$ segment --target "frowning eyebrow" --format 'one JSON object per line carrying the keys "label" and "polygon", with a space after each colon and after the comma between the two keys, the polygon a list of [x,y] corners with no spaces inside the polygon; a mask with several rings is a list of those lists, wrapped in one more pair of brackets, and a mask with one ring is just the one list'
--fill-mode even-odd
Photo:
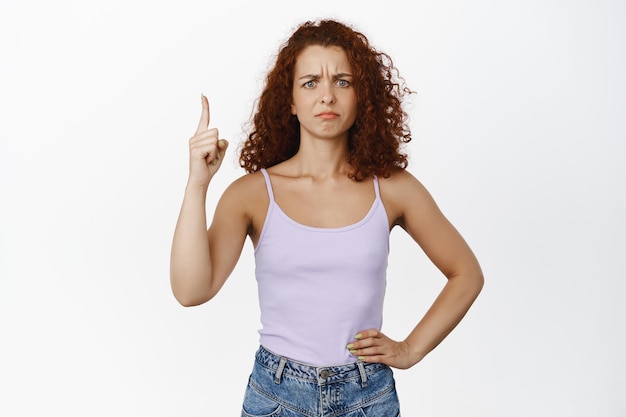
{"label": "frowning eyebrow", "polygon": [[[298,80],[302,80],[307,79],[316,80],[321,78],[321,75],[317,74],[307,74],[298,78]],[[353,74],[345,73],[338,73],[333,76],[333,79],[351,78]]]}

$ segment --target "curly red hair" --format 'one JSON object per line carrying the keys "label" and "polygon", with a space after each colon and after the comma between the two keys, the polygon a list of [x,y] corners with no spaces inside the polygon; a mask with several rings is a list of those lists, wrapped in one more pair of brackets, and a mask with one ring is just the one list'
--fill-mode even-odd
{"label": "curly red hair", "polygon": [[388,55],[373,48],[365,35],[341,23],[331,20],[324,20],[317,22],[306,22],[300,25],[279,51],[274,67],[268,74],[252,120],[253,126],[241,150],[239,160],[241,166],[249,173],[255,172],[262,168],[268,168],[292,157],[299,150],[300,136],[300,127],[297,117],[290,112],[295,64],[299,54],[307,47],[313,45],[341,47],[346,53],[353,73],[353,83],[359,108],[355,122],[349,131],[348,148],[348,161],[351,167],[350,177],[358,181],[373,175],[386,177],[407,167],[408,163],[407,155],[401,151],[401,145],[411,140],[407,114],[402,107],[402,100],[405,94],[413,93],[405,84]]}

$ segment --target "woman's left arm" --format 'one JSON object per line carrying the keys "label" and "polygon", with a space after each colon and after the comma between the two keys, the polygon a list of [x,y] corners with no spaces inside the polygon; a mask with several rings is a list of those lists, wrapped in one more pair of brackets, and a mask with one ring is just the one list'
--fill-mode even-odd
{"label": "woman's left arm", "polygon": [[394,225],[402,227],[423,250],[428,257],[447,279],[447,283],[426,313],[404,341],[399,342],[392,340],[378,330],[372,329],[361,331],[348,346],[351,353],[366,362],[381,362],[393,367],[404,369],[411,367],[421,360],[431,351],[453,330],[466,314],[483,287],[483,275],[479,264],[474,254],[462,236],[443,214],[426,188],[407,171],[393,175],[390,179],[381,180],[381,194],[388,213]]}

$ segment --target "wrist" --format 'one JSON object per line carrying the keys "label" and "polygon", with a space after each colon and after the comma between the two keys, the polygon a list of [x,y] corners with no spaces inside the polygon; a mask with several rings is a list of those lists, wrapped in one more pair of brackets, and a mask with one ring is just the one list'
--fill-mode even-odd
{"label": "wrist", "polygon": [[403,342],[407,350],[408,356],[410,359],[412,366],[418,363],[429,353],[426,349],[417,342],[413,342],[406,338]]}
{"label": "wrist", "polygon": [[188,201],[206,201],[207,196],[208,192],[208,184],[202,184],[196,183],[189,181],[186,186],[184,195],[184,199]]}
{"label": "wrist", "polygon": [[185,192],[198,193],[202,193],[206,194],[209,185],[209,181],[197,181],[190,177],[187,182],[185,190]]}

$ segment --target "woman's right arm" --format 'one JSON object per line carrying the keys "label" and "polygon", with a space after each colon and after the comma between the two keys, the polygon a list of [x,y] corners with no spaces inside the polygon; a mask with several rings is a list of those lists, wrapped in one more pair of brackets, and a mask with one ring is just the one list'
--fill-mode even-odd
{"label": "woman's right arm", "polygon": [[208,129],[210,118],[208,100],[202,95],[202,115],[196,132],[189,142],[190,167],[188,180],[182,205],[174,233],[170,262],[170,278],[172,291],[178,302],[184,306],[192,306],[201,304],[211,299],[220,289],[234,268],[243,248],[248,228],[248,219],[239,196],[241,188],[233,184],[224,193],[217,206],[211,228],[207,231],[206,200],[210,182],[221,165],[228,143],[224,140],[219,140],[217,128]]}

